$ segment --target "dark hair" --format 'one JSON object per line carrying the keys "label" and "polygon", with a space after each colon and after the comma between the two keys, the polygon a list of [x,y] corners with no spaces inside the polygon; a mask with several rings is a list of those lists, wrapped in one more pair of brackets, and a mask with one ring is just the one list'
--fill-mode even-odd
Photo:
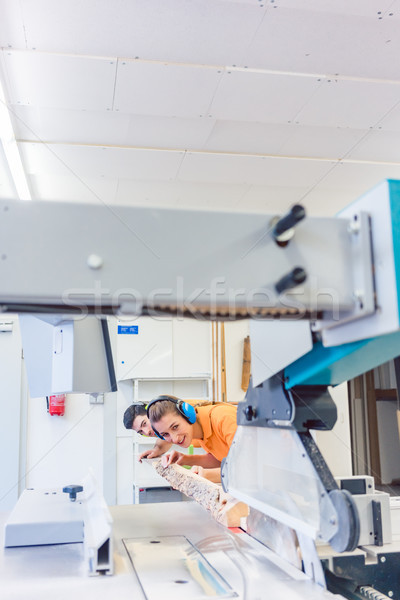
{"label": "dark hair", "polygon": [[131,430],[133,426],[133,423],[136,417],[142,415],[146,415],[146,407],[144,403],[134,403],[127,408],[124,413],[123,420],[124,425],[126,429]]}
{"label": "dark hair", "polygon": [[160,396],[160,400],[157,401],[153,404],[149,403],[149,405],[147,413],[151,423],[158,422],[161,418],[167,414],[171,413],[175,413],[180,416],[182,415],[177,406],[177,402],[179,399],[174,396],[165,395]]}

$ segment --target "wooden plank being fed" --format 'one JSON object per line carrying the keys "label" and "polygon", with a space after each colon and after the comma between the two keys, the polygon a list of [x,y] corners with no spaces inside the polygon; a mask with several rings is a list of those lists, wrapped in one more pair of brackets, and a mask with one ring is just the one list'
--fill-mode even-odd
{"label": "wooden plank being fed", "polygon": [[239,501],[223,491],[222,487],[218,484],[211,482],[195,473],[179,465],[173,464],[163,468],[161,459],[152,461],[153,466],[159,475],[166,479],[173,488],[178,490],[187,496],[192,498],[209,511],[216,521],[228,527],[239,527],[241,523],[241,518],[249,516],[249,509],[247,504]]}

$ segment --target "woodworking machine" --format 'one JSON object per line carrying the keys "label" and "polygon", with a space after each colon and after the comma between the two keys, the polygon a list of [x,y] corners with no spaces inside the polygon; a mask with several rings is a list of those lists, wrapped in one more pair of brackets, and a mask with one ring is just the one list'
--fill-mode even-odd
{"label": "woodworking machine", "polygon": [[[309,431],[332,428],[336,420],[336,407],[327,389],[400,355],[399,305],[400,301],[400,181],[386,180],[331,219],[307,216],[303,207],[295,204],[286,215],[249,214],[34,202],[24,203],[0,202],[1,311],[23,313],[28,319],[54,327],[54,335],[48,335],[48,354],[63,347],[62,326],[80,319],[110,315],[180,315],[203,319],[231,320],[251,317],[252,379],[244,402],[238,406],[238,432],[222,468],[223,489],[252,507],[296,531],[306,571],[322,586],[327,578],[335,592],[368,595],[371,585],[390,597],[400,598],[400,582],[393,583],[389,576],[400,556],[397,552],[384,562],[376,550],[374,568],[364,560],[366,554],[357,554],[357,569],[353,553],[360,546],[368,548],[360,534],[371,520],[373,548],[386,550],[387,513],[383,499],[362,480],[355,482],[334,480]],[[328,543],[341,559],[326,558],[324,575],[314,543]],[[48,394],[75,390],[54,388],[54,379],[48,383]]]}

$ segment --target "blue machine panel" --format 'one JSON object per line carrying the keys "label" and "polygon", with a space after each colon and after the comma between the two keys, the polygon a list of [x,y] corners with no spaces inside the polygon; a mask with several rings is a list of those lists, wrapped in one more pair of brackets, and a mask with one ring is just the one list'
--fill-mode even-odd
{"label": "blue machine panel", "polygon": [[286,390],[298,385],[336,385],[349,380],[390,360],[400,355],[400,330],[391,334],[334,347],[325,347],[319,342],[315,344],[312,350],[285,369],[284,373]]}

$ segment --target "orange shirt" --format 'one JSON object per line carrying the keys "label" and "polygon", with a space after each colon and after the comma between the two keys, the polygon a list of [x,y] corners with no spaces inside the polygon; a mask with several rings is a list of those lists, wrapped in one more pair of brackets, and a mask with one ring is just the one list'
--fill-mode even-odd
{"label": "orange shirt", "polygon": [[237,427],[237,407],[228,403],[219,403],[214,405],[201,406],[196,408],[197,422],[201,425],[203,432],[203,439],[193,439],[192,443],[196,442],[201,447],[208,453],[212,454],[216,459],[220,461],[227,456],[229,449],[234,437]]}

